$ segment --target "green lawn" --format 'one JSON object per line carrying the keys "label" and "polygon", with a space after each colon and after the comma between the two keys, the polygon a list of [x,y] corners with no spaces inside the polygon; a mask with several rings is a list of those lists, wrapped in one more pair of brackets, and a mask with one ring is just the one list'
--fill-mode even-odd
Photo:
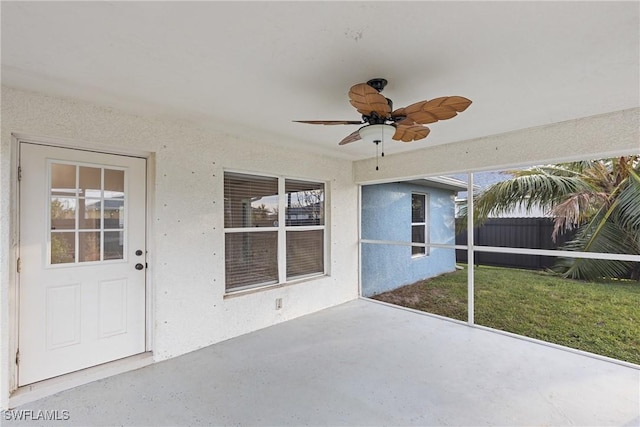
{"label": "green lawn", "polygon": [[[561,278],[545,272],[482,266],[475,268],[475,323],[486,326],[618,359],[640,364],[640,282],[632,281],[584,282]],[[467,321],[467,268],[423,281],[375,296],[379,300],[460,320]]]}

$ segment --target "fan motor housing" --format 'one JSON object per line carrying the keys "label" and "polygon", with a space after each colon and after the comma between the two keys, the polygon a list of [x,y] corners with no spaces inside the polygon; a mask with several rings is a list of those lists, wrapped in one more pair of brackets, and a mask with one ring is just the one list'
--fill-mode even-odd
{"label": "fan motor housing", "polygon": [[386,79],[382,78],[373,78],[375,79],[371,79],[366,83],[370,86],[374,88],[379,92],[381,92],[387,84],[388,83]]}
{"label": "fan motor housing", "polygon": [[371,115],[363,115],[362,118],[363,121],[366,122],[371,125],[376,124],[384,124],[389,120],[385,117],[380,116],[377,112],[372,112]]}

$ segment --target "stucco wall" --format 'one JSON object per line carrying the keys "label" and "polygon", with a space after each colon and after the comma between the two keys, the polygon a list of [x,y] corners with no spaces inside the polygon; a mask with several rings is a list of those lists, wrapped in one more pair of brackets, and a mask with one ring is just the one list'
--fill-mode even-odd
{"label": "stucco wall", "polygon": [[[362,186],[362,239],[411,242],[411,198],[412,192],[428,194],[428,230],[430,243],[455,244],[454,199],[454,192],[428,187],[399,183]],[[430,248],[428,256],[412,257],[411,247],[398,245],[362,243],[362,268],[361,277],[362,295],[371,296],[447,272],[455,271],[455,253],[454,249]]]}
{"label": "stucco wall", "polygon": [[354,178],[357,183],[364,184],[379,183],[472,171],[498,170],[516,166],[529,166],[537,164],[610,157],[625,154],[637,154],[640,149],[640,107],[588,117],[585,117],[547,125],[447,144],[433,146],[424,148],[404,153],[386,156],[379,163],[379,170],[375,170],[376,159],[367,159],[354,162]]}
{"label": "stucco wall", "polygon": [[[0,314],[2,322],[0,332],[0,404],[7,407],[10,375],[14,356],[9,344],[15,332],[11,309],[15,277],[15,224],[11,223],[15,212],[14,176],[15,150],[12,132],[115,153],[150,154],[151,180],[149,263],[153,319],[153,350],[156,361],[169,358],[245,333],[353,299],[358,296],[357,201],[359,188],[353,183],[351,162],[289,149],[260,140],[241,138],[219,131],[194,128],[185,122],[140,117],[93,105],[2,87],[2,121],[0,153]],[[329,276],[231,298],[224,298],[223,172],[225,168],[250,172],[280,175],[326,182],[328,205],[327,232],[329,236]],[[282,298],[283,308],[275,311],[275,298]]]}

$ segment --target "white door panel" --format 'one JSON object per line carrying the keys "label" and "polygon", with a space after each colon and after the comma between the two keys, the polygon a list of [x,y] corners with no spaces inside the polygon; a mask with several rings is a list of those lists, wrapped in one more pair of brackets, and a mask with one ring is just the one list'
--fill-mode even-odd
{"label": "white door panel", "polygon": [[19,355],[18,377],[20,386],[143,352],[145,348],[145,273],[146,163],[145,159],[24,143],[20,143],[20,165],[22,173],[20,184],[20,249],[21,271],[19,275]]}

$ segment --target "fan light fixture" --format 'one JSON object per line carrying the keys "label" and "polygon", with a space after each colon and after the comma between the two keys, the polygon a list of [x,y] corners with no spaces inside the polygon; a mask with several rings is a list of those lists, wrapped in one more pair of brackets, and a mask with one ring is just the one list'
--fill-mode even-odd
{"label": "fan light fixture", "polygon": [[379,170],[378,161],[378,153],[379,145],[382,144],[382,157],[384,157],[384,144],[385,140],[391,140],[396,131],[394,126],[387,124],[374,124],[366,126],[359,129],[358,133],[361,139],[366,142],[373,142],[376,146],[376,170]]}
{"label": "fan light fixture", "polygon": [[397,130],[394,126],[386,124],[375,124],[362,127],[358,132],[361,139],[364,141],[378,144],[386,141],[390,141]]}

